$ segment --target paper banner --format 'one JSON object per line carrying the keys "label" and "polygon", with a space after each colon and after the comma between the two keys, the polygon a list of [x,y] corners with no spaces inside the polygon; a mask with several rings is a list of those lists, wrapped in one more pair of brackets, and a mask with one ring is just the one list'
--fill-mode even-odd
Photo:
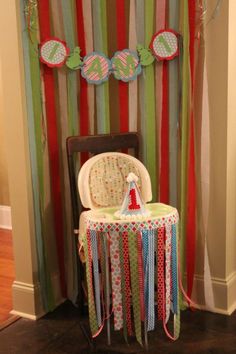
{"label": "paper banner", "polygon": [[52,67],[59,67],[63,66],[69,54],[69,48],[66,47],[66,43],[55,37],[51,37],[51,38],[44,40],[40,45],[40,61],[46,64],[47,66]]}
{"label": "paper banner", "polygon": [[127,49],[124,49],[126,50],[116,52],[112,59],[111,58],[112,68],[113,73],[115,77],[115,78],[124,82],[135,80],[137,77],[141,72],[141,66],[139,62],[139,59],[136,53]]}

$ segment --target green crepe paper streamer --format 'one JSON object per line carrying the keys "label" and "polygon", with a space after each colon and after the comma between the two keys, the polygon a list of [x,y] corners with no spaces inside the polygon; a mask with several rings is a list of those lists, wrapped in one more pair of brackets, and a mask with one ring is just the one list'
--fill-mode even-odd
{"label": "green crepe paper streamer", "polygon": [[[185,252],[186,232],[185,228],[186,224],[186,209],[187,205],[186,201],[187,189],[187,169],[188,147],[188,136],[189,116],[188,112],[189,100],[189,59],[189,32],[188,9],[188,0],[183,0],[182,4],[183,8],[183,43],[182,66],[182,98],[181,133],[181,179],[180,183],[181,187],[180,194],[180,252],[181,274],[185,273],[184,272],[185,262]],[[184,308],[183,303],[183,298],[181,295],[181,308]]]}
{"label": "green crepe paper streamer", "polygon": [[[140,147],[142,163],[143,162],[146,166],[147,161],[147,157],[146,136],[145,111],[145,72],[143,69],[142,71],[138,78],[138,82],[139,90],[138,88],[139,96],[139,102],[140,118],[141,140],[141,149]],[[136,11],[137,39],[138,43],[144,43],[145,38],[144,37],[144,1],[142,0],[136,0]]]}
{"label": "green crepe paper streamer", "polygon": [[[34,203],[35,227],[36,242],[37,248],[38,273],[43,304],[45,311],[50,311],[55,308],[55,304],[53,292],[46,259],[46,252],[43,238],[42,221],[42,211],[44,191],[43,172],[43,150],[42,137],[43,135],[41,123],[42,113],[41,90],[40,72],[38,54],[38,49],[37,32],[32,29],[31,36],[31,40],[29,40],[24,13],[24,3],[21,1],[21,21],[23,29],[22,36],[24,58],[25,78],[28,122],[29,142],[32,177],[32,183]],[[33,16],[34,25],[36,27],[37,15],[34,11]]]}
{"label": "green crepe paper streamer", "polygon": [[[173,60],[169,60],[169,144],[170,154],[169,163],[170,161],[169,170],[170,192],[170,205],[177,207],[177,183],[178,179],[177,174],[178,147],[178,138],[179,100],[179,80],[178,71],[179,61],[177,57]],[[169,28],[173,29],[178,31],[179,9],[179,0],[169,0]]]}
{"label": "green crepe paper streamer", "polygon": [[[103,0],[92,0],[92,11],[93,21],[94,43],[94,47],[95,51],[99,51],[104,52],[104,42],[106,43],[106,40],[104,40],[107,30],[105,18],[106,15],[105,4]],[[109,115],[108,96],[108,82],[96,86],[96,95],[97,117],[97,134],[105,133],[109,133],[110,129]],[[106,51],[106,44],[105,48]]]}
{"label": "green crepe paper streamer", "polygon": [[92,281],[92,269],[90,269],[89,258],[88,242],[88,238],[91,235],[87,236],[86,233],[83,238],[83,243],[85,255],[86,263],[86,275],[88,290],[88,302],[89,316],[90,328],[93,336],[98,330],[97,318],[96,315],[95,304],[93,296],[93,288],[91,287]]}
{"label": "green crepe paper streamer", "polygon": [[121,276],[121,281],[122,297],[122,301],[123,319],[123,332],[125,340],[128,344],[127,332],[126,315],[125,292],[125,278],[124,267],[124,263],[123,244],[123,239],[122,234],[120,234],[119,241],[119,250],[120,258]]}
{"label": "green crepe paper streamer", "polygon": [[[103,47],[103,51],[108,57],[108,43],[107,24],[107,17],[106,0],[101,0],[101,21],[102,29]],[[110,119],[109,100],[109,82],[105,82],[104,84],[105,104],[105,133],[109,133],[110,131]]]}
{"label": "green crepe paper streamer", "polygon": [[[68,126],[70,135],[75,135],[79,134],[78,114],[77,105],[77,73],[70,70],[68,70],[67,77],[68,89],[67,87],[68,93],[67,91],[68,97]],[[74,13],[74,8],[71,1],[65,0],[61,0],[62,10],[63,16],[63,21],[65,37],[66,42],[71,51],[75,48],[75,38],[74,17],[73,19]]]}
{"label": "green crepe paper streamer", "polygon": [[133,232],[129,232],[128,239],[129,249],[130,265],[131,279],[132,299],[134,316],[135,332],[137,341],[142,345],[141,319],[141,315],[140,310],[141,312],[140,301],[140,297],[139,292],[140,294],[139,284],[138,263],[138,257],[137,238],[137,234]]}
{"label": "green crepe paper streamer", "polygon": [[[156,161],[156,128],[155,105],[155,96],[154,73],[154,66],[150,65],[145,68],[145,110],[146,132],[147,158],[146,166],[149,172],[151,178],[152,186],[153,201],[156,201],[157,194]],[[154,25],[153,27],[154,20],[154,0],[145,1],[145,46],[148,47],[151,41],[153,34]]]}

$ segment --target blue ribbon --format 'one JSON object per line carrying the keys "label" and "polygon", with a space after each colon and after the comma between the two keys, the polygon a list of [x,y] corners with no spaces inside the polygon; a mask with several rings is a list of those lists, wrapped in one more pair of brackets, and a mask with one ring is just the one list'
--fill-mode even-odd
{"label": "blue ribbon", "polygon": [[94,230],[90,230],[91,247],[92,251],[93,271],[94,281],[95,297],[96,305],[96,309],[98,325],[100,328],[101,324],[101,310],[100,291],[99,273],[98,258],[98,251],[97,238],[96,231]]}

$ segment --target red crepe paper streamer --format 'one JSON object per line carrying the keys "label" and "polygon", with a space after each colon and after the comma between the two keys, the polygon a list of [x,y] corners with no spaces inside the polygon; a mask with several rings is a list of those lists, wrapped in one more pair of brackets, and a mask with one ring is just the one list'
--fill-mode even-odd
{"label": "red crepe paper streamer", "polygon": [[[51,177],[51,184],[54,220],[54,226],[56,234],[56,240],[58,260],[60,276],[60,283],[62,296],[66,298],[65,264],[64,266],[64,251],[63,222],[62,201],[61,194],[60,177],[59,154],[59,147],[57,133],[57,121],[55,101],[55,87],[54,83],[53,70],[45,65],[43,68],[43,73],[46,103],[45,101],[47,120],[47,132],[48,138],[49,158]],[[49,0],[38,1],[40,36],[42,41],[50,37],[50,23]]]}
{"label": "red crepe paper streamer", "polygon": [[[128,84],[119,80],[119,102],[120,124],[120,132],[127,132],[129,129],[129,120],[128,115],[129,117],[128,108]],[[118,50],[122,50],[126,47],[127,43],[126,32],[125,7],[125,1],[123,0],[116,0],[117,23],[117,44]]]}
{"label": "red crepe paper streamer", "polygon": [[[89,134],[89,120],[88,97],[88,85],[86,80],[81,76],[80,77],[80,90],[79,94],[80,108],[80,135],[84,136]],[[83,11],[83,7],[82,0],[76,0],[76,5],[77,25],[78,43],[81,50],[81,54],[83,57],[86,55],[85,34],[84,26]],[[81,165],[87,160],[89,156],[88,153],[85,152],[81,154]]]}
{"label": "red crepe paper streamer", "polygon": [[190,43],[189,45],[190,57],[191,89],[191,101],[190,124],[189,149],[188,174],[188,183],[187,206],[187,223],[186,227],[187,253],[186,266],[187,264],[187,295],[190,297],[192,293],[194,272],[195,267],[196,227],[196,187],[195,164],[195,157],[194,124],[194,108],[193,104],[194,90],[194,58],[195,50],[194,52],[195,40],[195,22],[196,6],[195,1],[190,0],[188,1],[189,7],[189,21]]}
{"label": "red crepe paper streamer", "polygon": [[160,183],[160,202],[168,204],[169,200],[169,112],[168,103],[169,99],[168,90],[168,62],[164,60],[163,65],[163,72],[162,83],[163,87],[162,110],[161,134],[161,160]]}

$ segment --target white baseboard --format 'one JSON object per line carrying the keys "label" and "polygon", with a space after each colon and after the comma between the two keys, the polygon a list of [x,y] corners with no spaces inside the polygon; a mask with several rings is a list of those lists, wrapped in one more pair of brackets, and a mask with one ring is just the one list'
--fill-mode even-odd
{"label": "white baseboard", "polygon": [[216,313],[227,315],[231,315],[236,309],[236,271],[230,274],[226,279],[216,278],[218,277],[212,277],[212,282],[214,298],[215,306],[213,310],[208,309],[205,304],[204,293],[204,280],[203,275],[195,275],[194,282],[192,298],[195,303],[199,309],[204,310],[212,311]]}
{"label": "white baseboard", "polygon": [[[40,283],[34,284],[30,284],[18,281],[14,281],[12,286],[13,298],[13,309],[10,313],[16,315],[33,320],[37,320],[46,314],[45,310],[43,308],[40,289]],[[59,273],[54,273],[51,278],[52,282],[52,287],[54,290],[55,305],[58,306],[66,300],[61,297],[60,286],[60,282]]]}
{"label": "white baseboard", "polygon": [[0,228],[4,229],[8,229],[10,230],[12,229],[11,212],[11,207],[9,206],[0,205]]}

